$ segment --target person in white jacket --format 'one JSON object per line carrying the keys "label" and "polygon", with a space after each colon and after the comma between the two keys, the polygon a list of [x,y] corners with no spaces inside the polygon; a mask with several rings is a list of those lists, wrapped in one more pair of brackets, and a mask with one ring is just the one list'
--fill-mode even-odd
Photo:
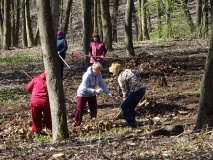
{"label": "person in white jacket", "polygon": [[[101,71],[101,69],[104,67],[99,63],[94,63],[90,68],[89,66],[87,70],[84,74],[82,78],[82,81],[77,91],[77,104],[75,112],[75,126],[77,126],[81,125],[83,114],[87,101],[90,112],[91,118],[93,118],[97,116],[97,103],[96,94],[99,94],[103,92],[109,96],[111,99],[112,97],[112,96],[107,88],[102,76]],[[98,85],[101,88],[97,88]]]}

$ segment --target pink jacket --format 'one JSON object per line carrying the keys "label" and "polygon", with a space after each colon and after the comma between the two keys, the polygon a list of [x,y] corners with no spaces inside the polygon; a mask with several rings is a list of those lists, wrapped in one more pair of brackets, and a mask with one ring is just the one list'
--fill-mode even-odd
{"label": "pink jacket", "polygon": [[98,42],[91,42],[90,45],[89,55],[90,57],[90,63],[98,62],[103,63],[104,59],[99,56],[105,56],[107,52],[107,50],[104,43]]}
{"label": "pink jacket", "polygon": [[41,105],[45,106],[49,104],[48,93],[46,81],[46,75],[47,74],[43,73],[41,75],[34,77],[31,81],[27,86],[26,88],[30,93],[31,91],[31,97],[30,101],[31,105],[35,106],[40,105]]}

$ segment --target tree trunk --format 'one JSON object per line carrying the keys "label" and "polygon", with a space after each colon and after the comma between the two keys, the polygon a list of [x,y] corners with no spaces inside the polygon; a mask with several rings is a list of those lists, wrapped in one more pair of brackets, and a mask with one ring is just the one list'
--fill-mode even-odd
{"label": "tree trunk", "polygon": [[60,0],[51,0],[51,7],[52,17],[54,30],[55,36],[59,28],[59,23],[60,9]]}
{"label": "tree trunk", "polygon": [[82,3],[82,12],[83,28],[83,49],[84,55],[86,55],[84,59],[84,65],[86,68],[89,64],[89,57],[87,56],[89,51],[90,46],[91,32],[90,34],[91,28],[91,0],[83,0],[81,1]]}
{"label": "tree trunk", "polygon": [[14,43],[15,39],[15,10],[14,6],[15,8],[14,1],[12,0],[11,3],[11,35],[12,45],[10,46],[14,46],[14,45],[15,41]]}
{"label": "tree trunk", "polygon": [[17,47],[18,47],[19,34],[20,24],[20,11],[21,5],[20,0],[16,0],[16,5],[15,5],[17,9],[16,14],[16,18],[15,29],[14,42],[14,46]]}
{"label": "tree trunk", "polygon": [[4,7],[3,1],[0,1],[0,36],[1,34],[0,39],[0,44],[2,47],[3,42],[2,44],[3,41],[2,38],[3,40],[3,5]]}
{"label": "tree trunk", "polygon": [[27,37],[28,43],[28,47],[33,47],[34,43],[34,39],[31,25],[30,12],[29,4],[29,0],[25,0],[25,9],[26,23],[26,27]]}
{"label": "tree trunk", "polygon": [[93,18],[94,16],[93,20],[94,18],[94,23],[93,32],[99,33],[98,32],[98,18],[97,9],[98,5],[97,1],[99,0],[94,0],[94,14]]}
{"label": "tree trunk", "polygon": [[103,31],[103,41],[107,47],[107,48],[109,51],[113,50],[112,45],[112,27],[110,18],[109,5],[109,0],[100,0],[101,8],[102,25]]}
{"label": "tree trunk", "polygon": [[202,0],[196,0],[196,26],[199,28],[201,24],[202,14]]}
{"label": "tree trunk", "polygon": [[141,6],[141,0],[138,0],[138,32],[137,39],[138,41],[142,41],[143,40],[142,29],[142,19],[141,12],[142,14],[141,8],[142,4]]}
{"label": "tree trunk", "polygon": [[52,120],[52,128],[53,142],[64,140],[64,139],[69,137],[67,125],[67,118],[65,102],[62,81],[60,73],[59,64],[59,60],[57,52],[56,41],[52,20],[50,6],[50,1],[48,0],[37,0],[38,10],[38,20],[40,36],[42,51],[45,70],[45,71],[47,75],[47,82],[48,92],[50,103],[51,112]]}
{"label": "tree trunk", "polygon": [[101,15],[101,11],[100,0],[97,0],[97,4],[98,8],[97,6],[98,20],[98,32],[100,36],[101,41],[103,41],[103,35],[102,24]]}
{"label": "tree trunk", "polygon": [[186,20],[190,28],[190,31],[193,32],[195,31],[195,27],[194,23],[190,14],[190,12],[187,6],[188,2],[188,0],[181,0],[181,4],[184,11],[184,14],[186,18]]}
{"label": "tree trunk", "polygon": [[64,27],[63,26],[64,29],[63,31],[64,33],[65,38],[68,30],[68,29],[70,17],[70,15],[72,11],[71,8],[72,10],[72,6],[73,0],[68,0],[67,8],[66,9],[66,13]]}
{"label": "tree trunk", "polygon": [[166,0],[166,19],[167,33],[167,38],[170,38],[172,34],[171,19],[171,11],[172,13],[171,8],[172,3],[171,0]]}
{"label": "tree trunk", "polygon": [[9,50],[10,44],[10,1],[8,0],[4,0],[4,13],[3,28],[3,43],[2,48],[6,50]]}
{"label": "tree trunk", "polygon": [[117,42],[117,23],[118,11],[119,1],[118,0],[114,0],[113,7],[112,23],[112,41]]}
{"label": "tree trunk", "polygon": [[203,31],[203,36],[201,37],[206,37],[207,39],[208,35],[208,30],[209,32],[208,28],[208,24],[209,26],[208,21],[209,21],[208,16],[208,0],[204,0],[203,5],[204,3],[204,5],[203,9],[204,7],[203,12],[203,18],[204,16],[203,21],[204,25],[202,26],[204,26]]}
{"label": "tree trunk", "polygon": [[127,0],[126,10],[125,19],[125,38],[126,54],[128,56],[133,56],[135,55],[133,46],[132,35],[132,17],[134,1],[132,0]]}
{"label": "tree trunk", "polygon": [[194,130],[201,129],[207,127],[209,127],[208,128],[213,126],[213,85],[213,44],[213,1],[210,1],[211,11],[211,37],[208,56],[206,62],[204,75],[201,90],[201,92],[199,104],[199,110],[197,119],[196,124],[194,128]]}
{"label": "tree trunk", "polygon": [[[138,37],[137,38],[138,32],[138,25],[137,12],[135,7],[133,3],[133,15],[132,13],[133,18],[133,22],[135,26],[135,29],[136,41]],[[134,41],[134,38],[133,39]]]}
{"label": "tree trunk", "polygon": [[141,3],[141,10],[142,14],[141,12],[142,19],[141,17],[142,23],[141,21],[142,25],[142,30],[143,40],[149,40],[150,39],[149,36],[147,22],[147,12],[146,14],[147,10],[147,6],[146,3],[147,5],[147,0],[142,0]]}
{"label": "tree trunk", "polygon": [[158,37],[161,38],[162,38],[163,33],[162,20],[162,11],[163,13],[162,7],[162,3],[163,5],[162,0],[157,0],[157,29]]}
{"label": "tree trunk", "polygon": [[25,11],[25,0],[23,0],[22,3],[22,44],[23,48],[27,47],[28,46],[27,41],[26,26]]}
{"label": "tree trunk", "polygon": [[37,23],[36,34],[35,35],[34,46],[38,45],[39,39],[39,27]]}

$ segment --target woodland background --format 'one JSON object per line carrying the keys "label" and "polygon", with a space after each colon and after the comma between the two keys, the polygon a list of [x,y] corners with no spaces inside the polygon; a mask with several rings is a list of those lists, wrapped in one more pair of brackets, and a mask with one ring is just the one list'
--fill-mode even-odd
{"label": "woodland background", "polygon": [[[212,2],[207,0],[160,0],[156,1],[148,0],[119,0],[96,0],[92,1],[88,0],[77,1],[67,0],[38,1],[32,0],[1,0],[0,28],[1,36],[0,93],[0,159],[139,159],[212,159],[212,117],[211,65],[212,43]],[[98,117],[90,121],[89,114],[85,111],[84,121],[81,127],[73,127],[73,119],[76,103],[76,91],[88,61],[87,55],[88,45],[91,40],[91,34],[97,30],[102,40],[108,47],[105,68],[103,75],[106,83],[113,95],[113,100],[108,99],[103,95],[98,96]],[[67,110],[62,112],[67,118],[58,119],[53,116],[56,122],[62,122],[67,124],[62,130],[65,134],[59,142],[56,137],[61,136],[57,129],[53,130],[53,134],[49,133],[44,129],[46,136],[34,137],[31,132],[31,120],[29,104],[30,95],[26,92],[25,88],[31,77],[38,75],[43,70],[47,71],[49,76],[55,76],[61,89],[61,95],[56,95],[56,99],[64,99],[63,107]],[[127,68],[131,68],[139,70],[147,89],[146,95],[136,109],[137,115],[138,128],[134,130],[126,126],[122,114],[115,119],[120,110],[118,106],[123,99],[116,80],[112,78],[107,69],[111,63],[119,60]],[[50,73],[46,66],[49,62],[44,57],[49,54],[53,59],[53,68],[57,68],[56,51],[54,42],[58,28],[64,31],[69,45],[66,61],[72,69],[65,68],[65,77],[63,81],[58,80],[58,71]],[[181,125],[185,128],[181,135],[153,136],[149,134],[158,129],[163,128],[169,125]],[[48,16],[44,17],[38,8],[44,6],[48,1],[51,5],[53,24]],[[50,48],[49,52],[41,47],[46,38],[47,40],[46,49]],[[42,23],[46,22],[46,26],[51,24],[52,28],[39,24],[38,18]],[[97,17],[95,10],[96,3],[101,5],[97,9]],[[56,113],[61,111],[57,107],[52,108]],[[50,8],[44,8],[43,13],[48,12]],[[53,41],[49,41],[52,37]]]}

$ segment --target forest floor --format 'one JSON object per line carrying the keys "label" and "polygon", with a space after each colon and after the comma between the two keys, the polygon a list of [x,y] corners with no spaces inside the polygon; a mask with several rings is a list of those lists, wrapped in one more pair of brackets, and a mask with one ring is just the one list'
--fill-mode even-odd
{"label": "forest floor", "polygon": [[[33,77],[41,73],[44,69],[40,53],[40,48],[36,47],[29,49],[18,49],[7,51],[1,51],[0,55],[1,59],[0,70],[0,159],[70,159],[132,159],[142,160],[161,159],[213,159],[213,148],[212,141],[210,138],[211,132],[208,127],[199,132],[192,132],[195,125],[198,111],[200,91],[205,65],[206,58],[208,53],[208,41],[199,39],[193,39],[191,40],[173,40],[149,41],[139,42],[134,44],[135,52],[137,56],[130,58],[125,57],[125,50],[124,45],[120,44],[113,45],[114,49],[112,52],[108,52],[106,58],[105,69],[102,73],[105,81],[114,98],[110,99],[104,94],[98,95],[98,114],[96,119],[90,119],[89,113],[85,111],[82,125],[78,127],[73,127],[73,120],[76,104],[76,92],[85,69],[82,69],[82,59],[76,57],[72,59],[69,56],[72,51],[77,54],[82,51],[76,46],[70,46],[71,50],[67,52],[67,62],[71,67],[71,69],[65,68],[64,71],[65,76],[63,81],[67,111],[68,126],[70,138],[58,143],[51,143],[51,135],[43,135],[39,137],[34,137],[31,132],[31,118],[29,102],[30,96],[25,90],[26,84],[30,81],[30,77]],[[112,77],[108,70],[111,63],[117,61],[121,62],[125,68],[132,68],[140,71],[141,77],[147,89],[146,94],[136,109],[138,126],[136,129],[128,128],[121,114],[115,119],[120,110],[119,105],[122,101],[122,96],[116,79]],[[153,136],[149,134],[153,131],[169,125],[182,125],[184,128],[184,132],[178,135],[172,136]]]}

